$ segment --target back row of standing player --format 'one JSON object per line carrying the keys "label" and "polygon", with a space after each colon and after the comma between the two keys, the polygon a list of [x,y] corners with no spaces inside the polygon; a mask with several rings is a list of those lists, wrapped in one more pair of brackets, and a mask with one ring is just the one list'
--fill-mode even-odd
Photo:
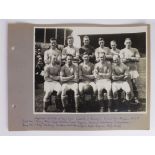
{"label": "back row of standing player", "polygon": [[[103,89],[106,89],[109,102],[110,106],[112,98],[111,92],[111,86],[113,92],[113,98],[117,100],[117,96],[118,96],[116,92],[121,88],[126,92],[126,99],[129,100],[131,91],[130,87],[126,79],[130,76],[131,82],[132,84],[135,102],[138,102],[138,93],[136,85],[136,80],[139,75],[137,71],[137,63],[140,57],[139,53],[137,49],[131,47],[132,43],[130,38],[126,38],[124,44],[125,48],[121,50],[117,49],[116,41],[110,41],[111,49],[104,46],[105,43],[103,38],[99,38],[98,42],[99,46],[94,52],[94,48],[89,44],[90,41],[88,36],[84,36],[83,41],[83,46],[79,49],[73,46],[74,38],[71,36],[67,36],[67,42],[68,46],[63,49],[62,52],[56,48],[56,40],[51,38],[50,40],[51,44],[51,48],[44,53],[44,61],[46,65],[45,68],[45,83],[44,87],[45,91],[44,102],[49,102],[49,97],[53,90],[57,90],[57,96],[61,96],[62,103],[65,108],[66,101],[66,93],[68,89],[73,89],[75,96],[76,109],[78,109],[79,95],[79,90],[82,96],[82,91],[85,85],[89,83],[93,88],[95,97],[98,93],[98,100],[102,102],[103,97],[102,92]],[[61,68],[60,65],[63,62],[67,63],[63,66]],[[111,84],[111,79],[114,81],[112,87]],[[112,60],[114,61],[113,64],[115,65],[111,65]],[[62,85],[61,87],[60,83],[58,81],[61,81]],[[94,79],[97,81],[94,84]],[[80,66],[76,65],[80,63]]]}

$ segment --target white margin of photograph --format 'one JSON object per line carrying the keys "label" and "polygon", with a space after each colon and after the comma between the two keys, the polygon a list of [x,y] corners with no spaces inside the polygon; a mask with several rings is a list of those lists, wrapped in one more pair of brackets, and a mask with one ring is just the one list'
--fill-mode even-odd
{"label": "white margin of photograph", "polygon": [[[147,66],[148,66],[147,62],[148,56],[148,52],[152,52],[150,51],[148,51],[148,40],[147,38],[151,36],[148,36],[148,26],[146,25],[142,25],[143,28],[144,26],[146,30],[144,31],[138,31],[141,32],[145,32],[146,34],[146,65],[146,81],[145,79],[146,87],[146,106],[145,111],[135,112],[102,112],[104,113],[98,112],[89,112],[85,113],[81,112],[76,113],[72,112],[65,113],[59,112],[35,112],[35,29],[40,28],[40,29],[45,28],[63,28],[68,28],[75,27],[73,28],[85,27],[85,28],[89,27],[89,26],[77,26],[79,27],[73,26],[66,26],[68,27],[62,26],[63,27],[56,26],[50,27],[52,26],[43,26],[45,27],[39,26],[40,27],[34,26],[33,29],[33,114],[36,115],[48,115],[50,114],[55,115],[59,114],[58,115],[70,114],[69,115],[81,114],[79,115],[84,114],[84,115],[97,114],[115,114],[147,114],[148,110],[147,108],[148,106],[147,100],[148,94],[147,90],[148,86],[147,83],[148,73]],[[122,24],[119,26],[115,25],[106,25],[108,26],[104,25],[105,26],[101,27],[102,25],[99,24],[100,27],[94,26],[93,26],[90,24],[90,27],[97,28],[122,28],[127,28],[127,25],[126,27]],[[128,25],[130,25],[129,28],[136,28],[140,26],[135,26],[131,24]],[[139,33],[137,32],[131,32],[134,33]],[[123,33],[125,33],[124,31]]]}

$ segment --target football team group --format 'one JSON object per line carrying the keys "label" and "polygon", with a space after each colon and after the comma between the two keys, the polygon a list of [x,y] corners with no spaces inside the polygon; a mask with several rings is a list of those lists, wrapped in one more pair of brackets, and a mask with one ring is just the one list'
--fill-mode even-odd
{"label": "football team group", "polygon": [[68,104],[69,100],[69,92],[73,92],[72,97],[74,101],[75,112],[79,112],[79,103],[85,104],[86,102],[93,101],[94,104],[98,103],[100,112],[118,112],[119,110],[120,99],[123,93],[123,99],[122,103],[127,106],[127,111],[131,112],[131,102],[139,104],[137,87],[136,85],[136,81],[139,76],[137,69],[137,63],[139,62],[140,56],[138,49],[132,47],[132,42],[130,38],[126,38],[124,42],[125,47],[121,50],[117,49],[117,44],[115,40],[112,40],[110,43],[111,49],[105,46],[105,41],[103,38],[99,38],[98,41],[99,47],[95,49],[90,45],[90,39],[87,35],[83,37],[83,46],[79,48],[74,47],[74,38],[71,36],[67,36],[67,46],[60,50],[57,47],[57,43],[56,39],[52,38],[50,40],[51,45],[49,49],[44,52],[44,88],[45,94],[43,100],[43,107],[44,111],[47,111],[47,105],[52,104],[51,97],[52,93],[56,91],[56,98],[58,103],[61,103],[61,112],[67,112],[66,108]]}

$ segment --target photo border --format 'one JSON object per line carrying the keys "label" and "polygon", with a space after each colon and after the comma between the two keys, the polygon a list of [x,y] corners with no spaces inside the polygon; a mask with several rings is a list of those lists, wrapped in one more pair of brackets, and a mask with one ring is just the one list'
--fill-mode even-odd
{"label": "photo border", "polygon": [[[150,109],[150,72],[151,68],[150,67],[150,63],[147,62],[150,60],[151,60],[150,57],[150,25],[148,24],[117,24],[119,25],[111,24],[113,25],[105,24],[82,24],[84,23],[78,24],[66,24],[62,23],[64,24],[50,24],[50,27],[49,24],[41,24],[46,26],[34,26],[33,29],[33,114],[36,115],[46,115],[53,114],[51,115],[63,114],[67,114],[71,115],[72,114],[80,115],[87,114],[85,115],[96,114],[109,114],[107,115],[114,114],[147,114],[148,112],[148,106]],[[146,81],[145,79],[146,86],[145,91],[146,89],[146,95],[145,111],[131,112],[94,112],[77,112],[79,113],[72,112],[68,112],[64,113],[60,112],[35,112],[35,51],[35,29],[47,28],[68,28],[77,27],[75,28],[84,27],[88,27],[99,28],[97,27],[103,28],[107,28],[124,27],[139,27],[137,26],[142,26],[142,27],[146,26],[146,31],[144,31],[146,34],[145,43],[146,41],[146,67],[145,65],[146,71]],[[149,81],[148,78],[148,74],[149,76]],[[149,98],[148,95],[148,91],[149,93]],[[149,112],[150,114],[150,110],[149,108]],[[41,25],[40,24],[36,24],[39,25]],[[149,103],[149,107],[148,105]]]}

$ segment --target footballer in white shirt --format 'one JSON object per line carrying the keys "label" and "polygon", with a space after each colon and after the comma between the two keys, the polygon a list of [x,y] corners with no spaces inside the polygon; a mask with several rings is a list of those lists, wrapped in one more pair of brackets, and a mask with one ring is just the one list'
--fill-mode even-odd
{"label": "footballer in white shirt", "polygon": [[122,62],[128,66],[129,67],[129,71],[131,78],[132,87],[134,96],[135,103],[139,104],[137,103],[139,103],[138,97],[138,93],[137,88],[136,81],[139,76],[139,74],[137,70],[137,63],[139,62],[140,56],[138,49],[132,47],[132,42],[130,38],[126,38],[124,43],[125,47],[125,48],[120,51],[120,55]]}

